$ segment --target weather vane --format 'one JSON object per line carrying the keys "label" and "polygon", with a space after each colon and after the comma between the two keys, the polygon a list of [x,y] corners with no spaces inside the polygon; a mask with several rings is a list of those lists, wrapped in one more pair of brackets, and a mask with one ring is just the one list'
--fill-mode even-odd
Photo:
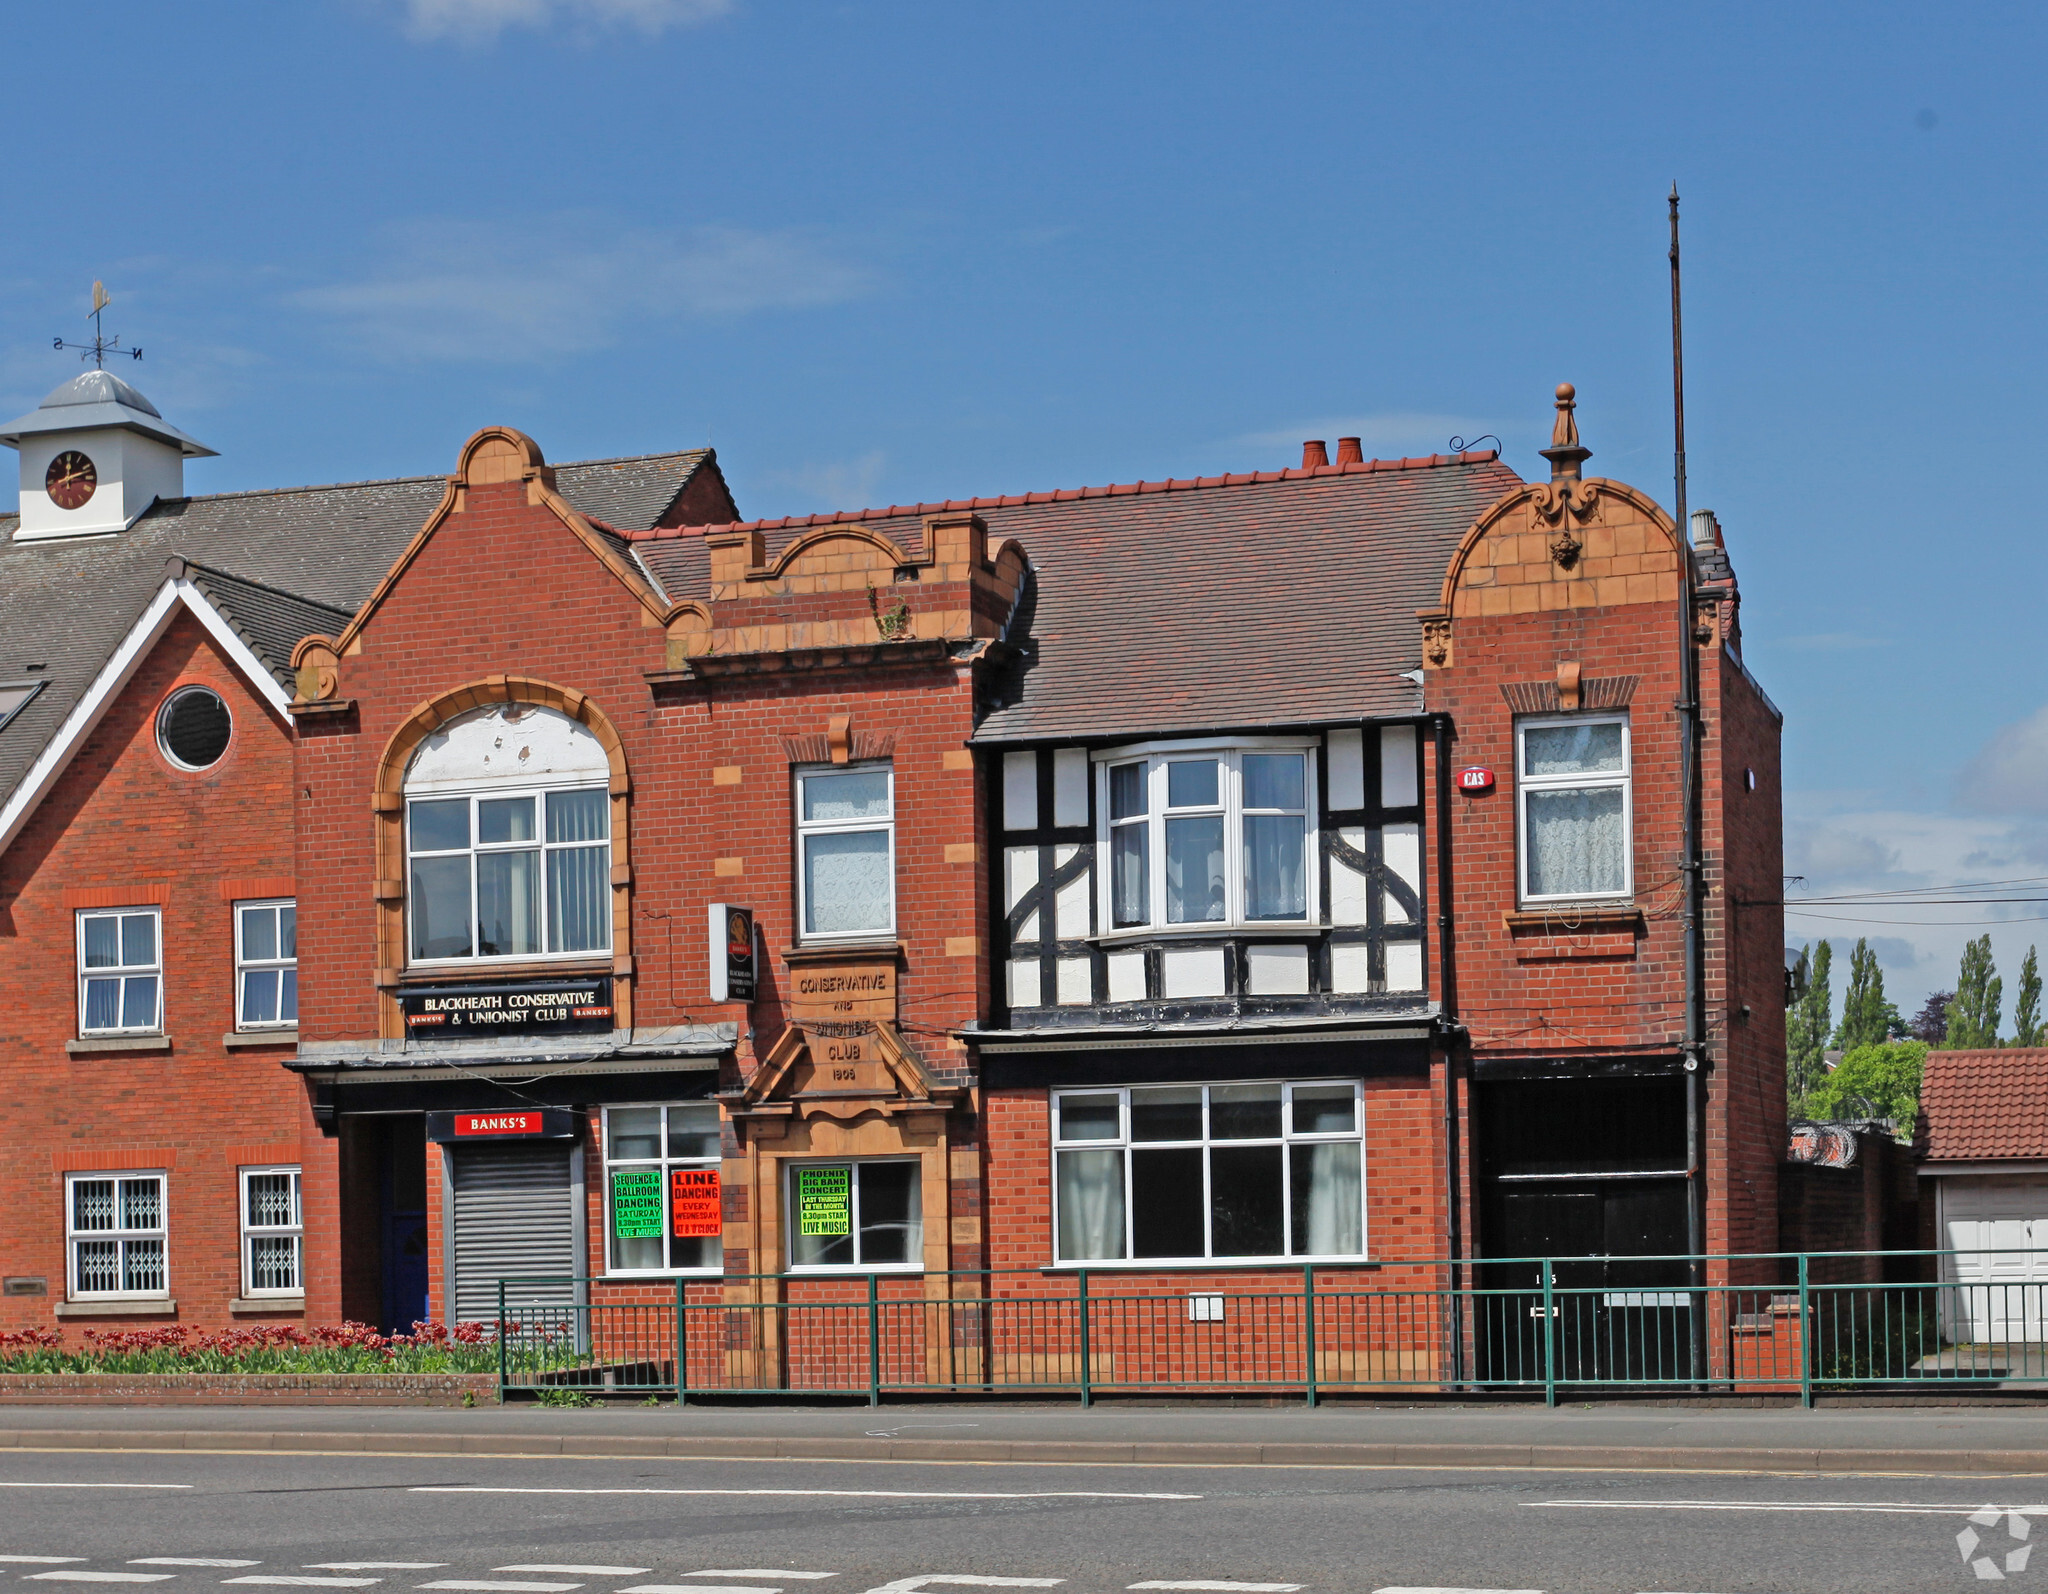
{"label": "weather vane", "polygon": [[118,334],[106,335],[102,333],[101,318],[103,310],[112,303],[101,282],[96,280],[93,286],[93,302],[90,317],[94,324],[94,338],[88,343],[70,343],[59,337],[52,342],[56,350],[77,349],[81,351],[81,361],[90,355],[97,369],[103,368],[105,355],[127,355],[139,361],[143,354],[142,348],[127,349],[120,347]]}

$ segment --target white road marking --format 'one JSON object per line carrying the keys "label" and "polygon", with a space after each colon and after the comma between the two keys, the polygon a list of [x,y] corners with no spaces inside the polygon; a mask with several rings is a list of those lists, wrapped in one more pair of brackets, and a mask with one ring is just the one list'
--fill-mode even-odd
{"label": "white road marking", "polygon": [[1279,1583],[1214,1580],[1152,1580],[1127,1585],[1127,1590],[1210,1591],[1214,1594],[1297,1594],[1306,1586],[1295,1583]]}
{"label": "white road marking", "polygon": [[1544,1594],[1539,1590],[1510,1590],[1433,1587],[1387,1587],[1374,1590],[1372,1594]]}
{"label": "white road marking", "polygon": [[355,1571],[364,1570],[420,1570],[437,1569],[451,1563],[369,1561],[314,1563],[307,1565],[309,1570]]}
{"label": "white road marking", "polygon": [[173,1579],[178,1574],[166,1573],[142,1573],[76,1569],[27,1574],[30,1579],[98,1583],[151,1583]]}
{"label": "white road marking", "polygon": [[[1563,1500],[1521,1502],[1534,1507],[1709,1511],[1828,1512],[1886,1514],[1943,1514],[1967,1516],[1986,1507],[1979,1503],[1948,1504],[1903,1502],[1649,1500]],[[2000,1513],[2027,1516],[2048,1516],[2048,1504],[1990,1507]]]}
{"label": "white road marking", "polygon": [[753,1579],[823,1580],[839,1576],[837,1572],[800,1571],[785,1569],[707,1569],[681,1574],[688,1577],[723,1577]]}
{"label": "white road marking", "polygon": [[537,1563],[500,1566],[492,1570],[500,1572],[578,1574],[593,1576],[615,1576],[640,1575],[650,1571],[647,1567],[600,1565],[578,1565]]}
{"label": "white road marking", "polygon": [[781,1589],[757,1584],[741,1585],[673,1584],[640,1584],[618,1591],[618,1594],[782,1594]]}
{"label": "white road marking", "polygon": [[[473,1493],[523,1495],[623,1495],[803,1498],[962,1499],[1000,1499],[1083,1498],[1129,1500],[1198,1501],[1204,1496],[1180,1493],[1081,1491],[993,1492],[737,1488],[640,1488],[628,1487],[554,1488],[499,1486],[415,1486],[408,1493]],[[1040,1581],[996,1580],[995,1586],[1051,1586]],[[966,1582],[964,1578],[925,1578],[920,1581]],[[989,1579],[976,1579],[976,1585],[990,1583]]]}
{"label": "white road marking", "polygon": [[0,1564],[24,1564],[53,1565],[81,1563],[89,1558],[84,1557],[19,1555],[0,1555]]}
{"label": "white road marking", "polygon": [[378,1578],[320,1577],[285,1575],[246,1575],[223,1580],[224,1585],[255,1585],[285,1587],[330,1588],[359,1588],[371,1586],[383,1580]]}
{"label": "white road marking", "polygon": [[870,1590],[865,1594],[914,1594],[932,1584],[955,1586],[1013,1588],[1048,1588],[1060,1585],[1064,1579],[1021,1578],[964,1574],[930,1574],[899,1579]]}
{"label": "white road marking", "polygon": [[157,1483],[55,1482],[0,1481],[0,1488],[86,1488],[142,1490],[189,1490],[197,1486],[191,1484]]}
{"label": "white road marking", "polygon": [[231,1568],[261,1565],[260,1560],[248,1559],[159,1557],[146,1558],[130,1558],[128,1565]]}
{"label": "white road marking", "polygon": [[472,1594],[565,1594],[580,1587],[579,1583],[485,1580],[439,1580],[417,1585],[418,1589],[468,1591]]}

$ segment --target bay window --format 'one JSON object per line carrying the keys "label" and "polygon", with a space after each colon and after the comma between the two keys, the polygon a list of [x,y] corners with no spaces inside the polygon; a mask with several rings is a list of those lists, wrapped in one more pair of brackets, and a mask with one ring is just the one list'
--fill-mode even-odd
{"label": "bay window", "polygon": [[1072,1090],[1054,1093],[1053,1110],[1056,1251],[1059,1263],[1303,1258],[1354,1259],[1363,1254],[1362,1090],[1357,1081],[1304,1081]]}
{"label": "bay window", "polygon": [[1143,757],[1110,756],[1102,765],[1100,794],[1104,828],[1106,920],[1113,930],[1155,927],[1237,926],[1310,922],[1316,911],[1313,855],[1314,752],[1304,745],[1156,750]]}
{"label": "bay window", "polygon": [[888,764],[801,770],[797,776],[798,877],[802,938],[807,941],[856,940],[883,937],[894,932],[893,863],[893,771]]}
{"label": "bay window", "polygon": [[609,1224],[609,1271],[615,1274],[715,1270],[723,1267],[720,1110],[714,1102],[701,1102],[606,1108],[603,1132]]}
{"label": "bay window", "polygon": [[1523,902],[1626,898],[1632,894],[1631,790],[1630,735],[1625,716],[1521,721],[1516,727],[1518,750],[1516,793],[1519,823],[1520,897]]}

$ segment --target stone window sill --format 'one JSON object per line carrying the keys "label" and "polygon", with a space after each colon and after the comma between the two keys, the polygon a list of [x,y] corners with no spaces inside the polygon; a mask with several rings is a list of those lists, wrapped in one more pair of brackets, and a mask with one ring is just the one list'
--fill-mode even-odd
{"label": "stone window sill", "polygon": [[75,1056],[109,1052],[146,1052],[165,1053],[172,1050],[172,1039],[167,1035],[130,1035],[126,1036],[101,1036],[66,1040],[65,1047],[67,1054]]}
{"label": "stone window sill", "polygon": [[109,1300],[63,1301],[56,1304],[54,1311],[58,1319],[114,1317],[174,1317],[177,1313],[177,1302],[171,1299],[140,1299],[136,1300]]}
{"label": "stone window sill", "polygon": [[270,1314],[282,1314],[303,1315],[306,1308],[305,1296],[301,1294],[269,1297],[233,1298],[229,1304],[229,1311],[235,1315]]}
{"label": "stone window sill", "polygon": [[1634,904],[1564,904],[1503,912],[1503,925],[1512,933],[1639,932],[1644,926],[1644,911]]}
{"label": "stone window sill", "polygon": [[222,1046],[229,1050],[255,1047],[282,1046],[297,1046],[300,1032],[296,1026],[260,1031],[232,1032],[222,1035]]}

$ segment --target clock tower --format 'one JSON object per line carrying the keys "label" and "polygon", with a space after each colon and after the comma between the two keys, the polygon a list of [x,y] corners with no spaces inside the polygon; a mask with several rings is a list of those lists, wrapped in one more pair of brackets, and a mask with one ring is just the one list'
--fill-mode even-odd
{"label": "clock tower", "polygon": [[183,498],[183,459],[217,453],[163,420],[154,405],[131,385],[103,369],[93,369],[58,387],[31,413],[0,427],[0,440],[20,453],[20,523],[13,535],[16,542],[112,534],[128,529],[156,500]]}

